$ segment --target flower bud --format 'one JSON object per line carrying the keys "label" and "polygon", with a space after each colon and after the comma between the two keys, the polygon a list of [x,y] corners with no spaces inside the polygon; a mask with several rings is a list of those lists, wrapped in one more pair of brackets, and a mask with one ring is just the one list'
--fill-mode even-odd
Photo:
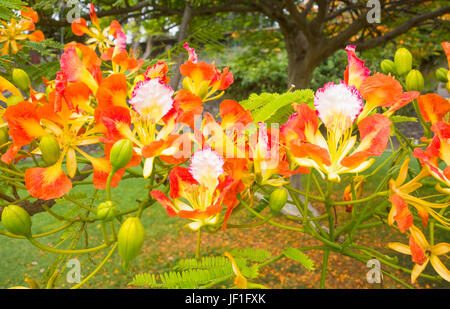
{"label": "flower bud", "polygon": [[126,166],[130,161],[133,155],[133,145],[131,141],[127,139],[121,139],[115,143],[111,149],[110,156],[110,161],[114,171],[116,171]]}
{"label": "flower bud", "polygon": [[31,82],[29,77],[27,73],[21,69],[16,69],[18,68],[12,70],[12,78],[15,85],[21,90],[28,93]]}
{"label": "flower bud", "polygon": [[11,106],[16,104],[24,100],[22,99],[24,98],[19,97],[21,96],[17,96],[11,95],[13,96],[9,96],[6,101],[7,106]]}
{"label": "flower bud", "polygon": [[286,204],[288,195],[286,189],[282,188],[276,188],[271,194],[269,198],[269,202],[271,209],[273,213],[278,213],[283,207]]}
{"label": "flower bud", "polygon": [[399,48],[396,52],[395,54],[394,61],[397,73],[400,75],[403,75],[407,73],[411,70],[412,66],[412,56],[408,49],[404,48]]}
{"label": "flower bud", "polygon": [[420,71],[416,70],[412,70],[407,74],[406,79],[406,90],[409,91],[416,91],[420,92],[423,90],[424,86],[424,79]]}
{"label": "flower bud", "polygon": [[112,201],[107,201],[99,204],[97,208],[97,217],[98,219],[106,221],[106,222],[111,221],[115,218],[117,213],[118,213],[118,209],[114,204]]}
{"label": "flower bud", "polygon": [[14,234],[28,237],[31,236],[31,226],[32,222],[30,217],[28,213],[22,207],[15,205],[9,205],[3,209],[1,220],[3,225],[9,232]]}
{"label": "flower bud", "polygon": [[128,268],[129,264],[139,253],[143,243],[144,239],[144,229],[141,222],[139,218],[135,217],[130,217],[123,223],[118,233],[118,246],[119,254],[123,261],[123,268],[126,269]]}
{"label": "flower bud", "polygon": [[39,146],[40,146],[41,154],[44,161],[47,165],[52,165],[57,162],[60,156],[60,150],[59,145],[54,136],[52,135],[46,135],[41,138],[41,140]]}
{"label": "flower bud", "polygon": [[1,128],[0,129],[0,146],[8,142],[9,140],[9,138],[8,129],[5,127]]}
{"label": "flower bud", "polygon": [[386,59],[381,62],[381,69],[384,74],[389,74],[389,73],[393,75],[396,74],[396,70],[395,65],[393,61],[388,59]]}
{"label": "flower bud", "polygon": [[447,75],[448,77],[449,70],[448,70],[444,68],[440,68],[438,69],[437,69],[435,74],[436,74],[437,79],[441,82],[446,83],[449,81]]}

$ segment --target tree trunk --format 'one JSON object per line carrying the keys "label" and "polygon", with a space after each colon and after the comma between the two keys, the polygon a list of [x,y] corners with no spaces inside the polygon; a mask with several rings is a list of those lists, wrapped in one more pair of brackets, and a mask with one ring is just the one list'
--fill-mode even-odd
{"label": "tree trunk", "polygon": [[[178,43],[182,43],[187,37],[189,26],[189,24],[193,18],[193,14],[192,5],[191,1],[187,0],[182,19],[178,36]],[[172,75],[170,84],[174,90],[177,90],[181,79],[181,75],[179,71],[179,66],[183,63],[186,55],[182,53],[177,56],[177,59],[175,65],[175,69],[173,75]]]}

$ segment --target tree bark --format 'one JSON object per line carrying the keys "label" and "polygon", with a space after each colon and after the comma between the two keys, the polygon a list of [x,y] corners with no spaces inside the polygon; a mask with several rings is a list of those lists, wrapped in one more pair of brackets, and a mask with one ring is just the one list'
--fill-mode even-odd
{"label": "tree bark", "polygon": [[[182,19],[178,36],[178,42],[179,44],[186,40],[188,33],[189,25],[193,17],[193,10],[191,1],[187,0]],[[177,56],[176,64],[175,63],[172,77],[170,83],[173,89],[177,90],[181,79],[181,75],[179,71],[179,68],[184,61],[186,55],[182,53]]]}

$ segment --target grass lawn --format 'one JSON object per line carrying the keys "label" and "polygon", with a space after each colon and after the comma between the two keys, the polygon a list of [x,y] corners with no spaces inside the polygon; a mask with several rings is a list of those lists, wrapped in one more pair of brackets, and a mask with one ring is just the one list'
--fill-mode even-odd
{"label": "grass lawn", "polygon": [[[168,217],[164,209],[160,205],[156,204],[143,212],[142,221],[146,234],[146,240],[141,254],[133,261],[130,269],[126,272],[122,271],[120,258],[116,252],[98,274],[84,286],[88,288],[125,288],[135,274],[143,272],[161,272],[170,270],[179,258],[193,257],[195,248],[195,234],[183,228],[186,220]],[[231,229],[212,235],[205,234],[202,240],[202,254],[207,255],[221,255],[228,249],[250,247],[267,249],[274,255],[279,254],[284,248],[317,245],[317,241],[306,235],[285,231],[271,225],[265,225],[251,230]],[[41,286],[48,275],[47,268],[57,260],[57,255],[45,252],[34,247],[25,240],[0,237],[0,289],[20,285],[28,286],[24,281],[25,277],[34,278]],[[274,288],[316,288],[320,277],[321,251],[307,253],[316,264],[316,271],[308,272],[298,264],[286,259],[264,269],[258,281]],[[331,254],[327,287],[334,288],[379,288],[380,286],[370,285],[365,281],[366,265],[335,254]],[[355,241],[359,244],[372,245],[384,253],[393,256],[397,255],[385,247],[386,241],[399,241],[407,243],[405,236],[396,232],[391,228],[384,225],[365,230],[356,236]],[[111,192],[120,209],[126,209],[136,205],[136,199],[144,199],[146,192],[144,179],[125,179]],[[90,255],[86,254],[72,257],[80,260],[82,277],[90,273],[107,253],[107,249]],[[40,233],[58,226],[57,220],[47,213],[33,215],[33,233]],[[88,246],[92,247],[101,243],[102,235],[99,224],[90,224],[88,231]],[[380,170],[379,176],[375,176],[365,186],[365,195],[369,195],[389,169],[387,165]],[[54,206],[52,210],[59,214],[63,214],[77,206],[64,202]],[[256,220],[242,211],[231,218],[231,222],[250,222]],[[70,193],[85,192],[88,198],[93,192],[92,184],[75,187]],[[38,239],[41,243],[53,245],[62,233]],[[422,280],[415,287],[448,287],[445,283],[437,285],[427,280]],[[341,201],[344,185],[335,186],[335,197]],[[66,288],[74,285],[66,282],[65,274],[55,286]],[[392,288],[401,286],[386,277],[383,287]],[[274,219],[284,224],[295,225],[295,223],[281,216]],[[413,267],[408,258],[398,255],[405,267]],[[344,207],[340,207],[340,218],[348,219],[349,214],[344,212]],[[401,273],[394,273],[408,283],[409,275]],[[85,236],[82,235],[78,248],[85,247]],[[96,206],[102,199],[104,191],[99,191]],[[389,156],[391,152],[386,152],[377,160],[381,161]],[[435,275],[430,265],[425,273]],[[412,159],[411,164],[416,168],[416,162]],[[438,235],[439,240],[446,241]],[[67,242],[61,246],[67,247]]]}

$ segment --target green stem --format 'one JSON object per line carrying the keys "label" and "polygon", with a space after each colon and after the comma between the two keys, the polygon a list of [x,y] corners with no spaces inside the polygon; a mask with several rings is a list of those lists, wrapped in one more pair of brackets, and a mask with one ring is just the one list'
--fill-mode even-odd
{"label": "green stem", "polygon": [[91,248],[81,249],[77,250],[73,250],[59,249],[46,246],[40,243],[34,239],[32,238],[28,238],[31,244],[32,244],[42,250],[54,253],[61,254],[83,254],[98,251],[108,247],[108,245],[107,244],[103,244],[99,246]]}
{"label": "green stem", "polygon": [[325,282],[327,269],[328,263],[329,254],[330,250],[324,250],[323,260],[321,273],[320,284],[320,288],[323,289],[325,288]]}
{"label": "green stem", "polygon": [[110,258],[117,247],[118,245],[117,241],[113,246],[110,251],[106,256],[102,262],[95,268],[93,272],[92,272],[85,278],[79,283],[71,288],[72,289],[77,289],[81,287],[83,285],[89,280],[104,266],[108,260]]}

